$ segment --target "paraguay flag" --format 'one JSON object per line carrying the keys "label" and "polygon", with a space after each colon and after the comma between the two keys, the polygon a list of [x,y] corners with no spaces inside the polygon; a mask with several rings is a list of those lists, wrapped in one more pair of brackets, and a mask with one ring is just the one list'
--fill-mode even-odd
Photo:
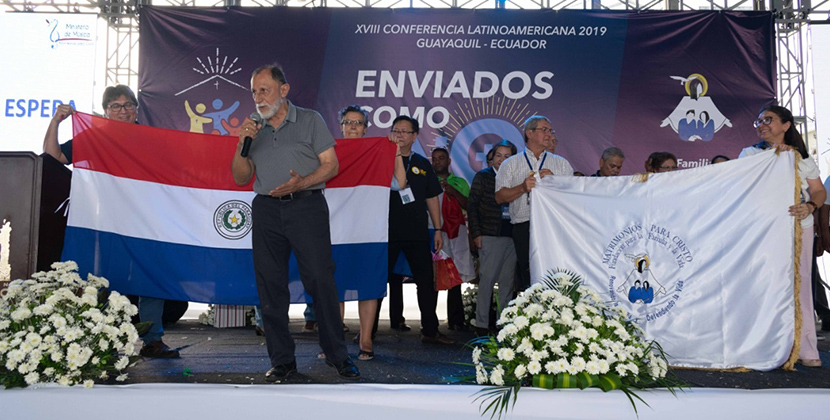
{"label": "paraguay flag", "polygon": [[[81,271],[108,278],[112,288],[122,293],[170,299],[227,304],[254,304],[258,302],[252,262],[250,232],[252,222],[250,204],[254,196],[250,186],[235,186],[229,166],[237,143],[236,138],[161,129],[115,121],[76,112],[73,116],[74,135],[73,146],[74,167],[70,199],[71,204],[62,259],[77,261]],[[394,145],[382,138],[338,140],[335,148],[340,164],[339,175],[328,182],[325,194],[330,210],[331,231],[337,283],[341,300],[361,300],[383,297],[386,290],[389,194],[394,165]],[[292,255],[290,271],[292,303],[306,302],[308,298],[301,285],[295,260]]]}

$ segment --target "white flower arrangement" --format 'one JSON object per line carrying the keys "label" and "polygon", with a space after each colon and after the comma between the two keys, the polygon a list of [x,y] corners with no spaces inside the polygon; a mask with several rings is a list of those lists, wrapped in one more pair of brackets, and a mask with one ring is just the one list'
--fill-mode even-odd
{"label": "white flower arrangement", "polygon": [[499,335],[479,338],[473,341],[472,359],[478,384],[490,384],[496,386],[482,390],[477,398],[482,400],[479,407],[484,415],[491,410],[491,418],[497,414],[501,417],[516,400],[518,392],[523,385],[546,388],[577,388],[598,387],[605,391],[619,389],[628,396],[636,412],[635,398],[645,403],[633,390],[661,386],[670,390],[683,385],[678,381],[666,377],[668,367],[665,355],[657,342],[646,340],[640,327],[630,319],[624,310],[607,306],[593,289],[584,286],[580,277],[570,272],[557,270],[549,273],[543,281],[532,286],[515,299],[503,310],[497,323],[500,328]]}
{"label": "white flower arrangement", "polygon": [[462,301],[464,313],[464,319],[465,325],[475,327],[476,311],[477,303],[478,285],[476,284],[469,287],[464,288],[462,295]]}
{"label": "white flower arrangement", "polygon": [[198,322],[203,325],[213,326],[215,322],[215,309],[213,304],[209,304],[207,310],[198,315]]}
{"label": "white flower arrangement", "polygon": [[[488,328],[487,324],[483,326],[476,325],[477,298],[479,289],[478,283],[477,284],[469,285],[463,289],[462,295],[462,299],[464,314],[465,325],[472,327]],[[498,292],[498,283],[493,288],[492,301],[495,306],[497,302]]]}
{"label": "white flower arrangement", "polygon": [[138,354],[135,344],[140,338],[130,318],[137,313],[137,308],[127,298],[114,291],[107,293],[108,280],[90,274],[85,281],[77,274],[78,266],[74,261],[52,264],[53,271],[35,273],[30,280],[15,280],[10,283],[7,294],[0,302],[0,383],[7,388],[28,386],[38,383],[53,382],[63,385],[81,384],[85,387],[91,387],[95,380],[106,380],[115,374],[117,382],[125,380],[127,375],[124,371],[130,363],[130,357]]}

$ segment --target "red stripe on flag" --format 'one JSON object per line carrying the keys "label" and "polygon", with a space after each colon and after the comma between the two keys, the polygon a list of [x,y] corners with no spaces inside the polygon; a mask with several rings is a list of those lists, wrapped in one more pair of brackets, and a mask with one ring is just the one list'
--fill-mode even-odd
{"label": "red stripe on flag", "polygon": [[352,187],[360,185],[368,185],[390,187],[393,175],[396,146],[384,137],[372,137],[368,138],[348,139],[338,139],[335,148],[339,163],[339,174],[326,183],[326,188],[335,188]]}
{"label": "red stripe on flag", "polygon": [[122,122],[76,112],[73,116],[73,160],[76,167],[110,174],[120,177],[164,184],[195,188],[250,191],[252,186],[236,186],[229,167],[239,139],[233,137],[169,130]]}
{"label": "red stripe on flag", "polygon": [[[73,160],[76,167],[109,174],[120,177],[176,186],[207,189],[251,191],[251,185],[237,186],[233,181],[230,166],[238,140],[234,137],[169,130],[127,123],[76,112],[73,116]],[[352,187],[360,185],[390,186],[394,169],[395,145],[383,137],[356,139],[339,139],[335,148],[339,162],[339,175],[329,181],[326,187],[335,188]]]}

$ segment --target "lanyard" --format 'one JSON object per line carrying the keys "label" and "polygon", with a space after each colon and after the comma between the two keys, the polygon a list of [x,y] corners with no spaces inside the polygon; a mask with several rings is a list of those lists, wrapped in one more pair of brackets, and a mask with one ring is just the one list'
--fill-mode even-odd
{"label": "lanyard", "polygon": [[[527,155],[527,151],[526,148],[523,152],[526,161],[532,173],[534,173],[534,174],[539,171],[535,171],[534,170]],[[548,154],[545,152],[543,152],[543,157],[540,164],[539,165],[538,170],[540,171],[542,169]]]}

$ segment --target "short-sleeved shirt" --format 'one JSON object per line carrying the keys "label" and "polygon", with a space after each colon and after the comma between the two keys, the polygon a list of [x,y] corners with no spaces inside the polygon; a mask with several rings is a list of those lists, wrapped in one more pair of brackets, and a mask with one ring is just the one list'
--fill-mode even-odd
{"label": "short-sleeved shirt", "polygon": [[[808,188],[807,179],[820,179],[820,171],[814,159],[810,155],[806,158],[802,158],[798,164],[798,170],[801,181],[802,197],[804,202],[811,200]],[[765,152],[766,150],[756,146],[750,146],[742,150],[739,156],[741,158],[756,155],[756,154]],[[802,227],[812,227],[814,222],[812,214],[801,221]],[[816,203],[820,205],[822,203]]]}
{"label": "short-sleeved shirt", "polygon": [[[537,174],[543,169],[549,169],[556,176],[573,176],[573,169],[569,162],[564,158],[546,151],[537,159],[531,151],[525,151],[512,156],[503,162],[496,176],[495,192],[497,192],[503,188],[512,188],[522,183],[529,175],[532,170]],[[530,221],[530,206],[526,194],[522,194],[519,198],[509,203],[509,211],[512,224],[516,224]],[[544,165],[539,167],[542,160]]]}
{"label": "short-sleeved shirt", "polygon": [[[266,195],[276,187],[289,181],[291,177],[288,170],[292,170],[302,176],[307,176],[321,166],[318,155],[336,144],[334,139],[320,114],[314,110],[298,107],[289,102],[287,114],[280,127],[274,127],[265,121],[251,145],[249,156],[256,168],[256,178],[253,189],[256,193]],[[325,184],[321,183],[307,188],[311,190],[324,188]]]}
{"label": "short-sleeved shirt", "polygon": [[390,196],[389,225],[389,241],[429,241],[428,218],[426,199],[436,197],[443,192],[442,188],[434,171],[431,164],[425,157],[413,152],[409,157],[402,157],[404,166],[406,169],[407,187],[411,189],[414,196],[414,201],[403,205],[399,191],[391,191]]}
{"label": "short-sleeved shirt", "polygon": [[63,155],[67,158],[68,162],[66,165],[72,164],[73,162],[73,155],[72,151],[73,149],[72,144],[72,140],[71,139],[66,142],[60,145],[61,153],[62,151]]}

